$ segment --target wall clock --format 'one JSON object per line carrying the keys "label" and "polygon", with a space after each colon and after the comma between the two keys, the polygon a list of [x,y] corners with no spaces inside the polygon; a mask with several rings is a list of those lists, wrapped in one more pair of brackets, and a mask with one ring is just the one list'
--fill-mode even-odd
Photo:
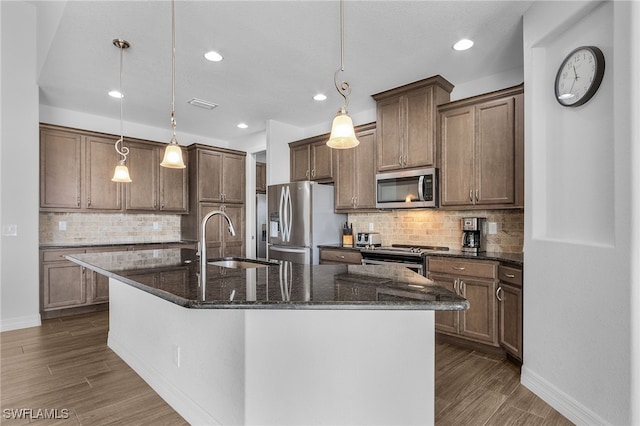
{"label": "wall clock", "polygon": [[605,64],[604,56],[602,52],[598,47],[592,46],[583,46],[577,48],[567,55],[558,70],[555,81],[555,93],[556,99],[562,106],[569,107],[576,107],[584,104],[590,100],[596,93],[601,83],[604,74]]}

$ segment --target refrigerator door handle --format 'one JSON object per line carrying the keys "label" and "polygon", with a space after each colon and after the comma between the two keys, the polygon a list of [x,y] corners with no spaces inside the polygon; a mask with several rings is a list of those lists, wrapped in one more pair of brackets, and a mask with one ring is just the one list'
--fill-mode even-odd
{"label": "refrigerator door handle", "polygon": [[285,195],[285,189],[288,187],[283,187],[282,186],[280,195],[279,214],[279,223],[280,231],[282,234],[282,241],[286,241],[285,237],[284,216],[283,218],[284,213]]}
{"label": "refrigerator door handle", "polygon": [[307,249],[305,248],[285,248],[281,246],[277,246],[271,245],[270,250],[275,252],[294,253],[305,253]]}
{"label": "refrigerator door handle", "polygon": [[286,241],[289,242],[291,238],[291,233],[293,221],[293,210],[291,197],[291,193],[288,185],[287,188],[287,192],[286,190],[287,200],[288,213],[287,216],[287,237]]}

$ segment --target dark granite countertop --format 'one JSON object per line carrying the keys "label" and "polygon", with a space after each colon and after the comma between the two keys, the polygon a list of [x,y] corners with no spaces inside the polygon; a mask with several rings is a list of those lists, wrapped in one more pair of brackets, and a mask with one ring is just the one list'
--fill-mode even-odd
{"label": "dark granite countertop", "polygon": [[[498,261],[503,263],[523,267],[523,253],[499,252],[483,252],[477,254],[453,250],[448,251],[431,251],[424,254],[427,257],[437,256],[442,257],[448,257],[468,259]],[[338,244],[333,245],[320,245],[317,247],[322,248],[337,249],[355,251],[360,251],[361,247],[344,247]]]}
{"label": "dark granite countertop", "polygon": [[204,292],[199,283],[199,261],[194,250],[181,248],[167,249],[78,254],[64,256],[69,260],[186,308],[312,309],[441,310],[463,310],[469,307],[467,300],[404,267],[397,267],[366,265],[306,265],[284,262],[261,268],[235,269],[209,265],[207,269],[207,283]]}
{"label": "dark granite countertop", "polygon": [[68,243],[46,244],[42,244],[38,247],[43,250],[58,249],[77,249],[75,248],[83,249],[97,247],[123,247],[134,246],[142,249],[146,246],[160,246],[189,245],[195,244],[198,242],[188,241],[169,241],[147,242],[133,242],[111,243],[100,243],[96,244],[84,243]]}

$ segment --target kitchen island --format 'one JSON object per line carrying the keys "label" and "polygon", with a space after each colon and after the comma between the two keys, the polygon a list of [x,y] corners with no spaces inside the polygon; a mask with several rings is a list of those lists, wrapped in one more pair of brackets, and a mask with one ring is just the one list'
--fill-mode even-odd
{"label": "kitchen island", "polygon": [[208,265],[206,286],[199,282],[197,253],[188,249],[161,249],[147,251],[68,255],[69,260],[110,277],[110,317],[109,346],[158,392],[176,411],[193,424],[431,424],[434,418],[434,310],[465,310],[469,302],[405,268],[350,265],[312,266],[284,262],[258,268],[236,269]]}

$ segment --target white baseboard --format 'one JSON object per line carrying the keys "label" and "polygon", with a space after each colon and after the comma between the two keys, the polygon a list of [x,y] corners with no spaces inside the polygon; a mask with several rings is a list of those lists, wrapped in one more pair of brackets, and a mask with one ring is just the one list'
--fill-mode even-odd
{"label": "white baseboard", "polygon": [[212,417],[189,397],[173,386],[155,369],[135,354],[129,351],[109,332],[108,342],[108,346],[140,376],[157,393],[177,412],[191,425],[221,425],[218,421]]}
{"label": "white baseboard", "polygon": [[4,319],[0,320],[0,330],[1,332],[20,329],[41,326],[41,320],[40,313],[36,315],[26,316],[11,318]]}
{"label": "white baseboard", "polygon": [[521,372],[521,384],[526,387],[572,422],[578,425],[605,425],[609,424],[608,422],[586,407],[584,406],[542,377],[523,366]]}

